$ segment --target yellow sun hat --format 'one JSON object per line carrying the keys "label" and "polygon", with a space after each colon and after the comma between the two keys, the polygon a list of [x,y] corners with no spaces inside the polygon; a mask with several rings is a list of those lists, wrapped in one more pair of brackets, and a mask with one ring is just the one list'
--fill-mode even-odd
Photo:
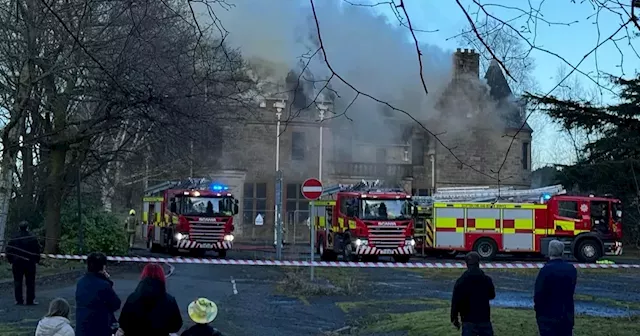
{"label": "yellow sun hat", "polygon": [[188,309],[188,313],[190,317],[195,323],[202,324],[207,324],[211,322],[216,318],[218,311],[217,305],[213,302],[205,298],[199,298],[189,304]]}

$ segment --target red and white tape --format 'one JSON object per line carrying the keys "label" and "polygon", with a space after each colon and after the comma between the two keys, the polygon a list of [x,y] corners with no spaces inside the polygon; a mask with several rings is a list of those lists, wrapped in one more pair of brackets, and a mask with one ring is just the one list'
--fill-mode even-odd
{"label": "red and white tape", "polygon": [[[108,261],[123,262],[158,263],[181,264],[199,264],[222,265],[257,266],[266,266],[319,267],[339,267],[362,268],[438,268],[463,269],[467,267],[464,263],[420,262],[397,263],[395,262],[355,262],[291,261],[257,260],[214,259],[200,258],[194,258],[172,257],[166,258],[144,257],[118,256],[108,256]],[[483,263],[482,267],[488,269],[538,269],[543,267],[545,263]],[[577,263],[573,266],[583,269],[640,269],[640,264],[593,264]],[[80,255],[72,255],[42,254],[43,257],[52,259],[73,260],[84,260],[88,256]]]}

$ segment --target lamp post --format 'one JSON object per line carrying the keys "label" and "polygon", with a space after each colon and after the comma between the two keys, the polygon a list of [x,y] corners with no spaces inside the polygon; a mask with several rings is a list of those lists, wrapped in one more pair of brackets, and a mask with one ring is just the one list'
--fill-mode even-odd
{"label": "lamp post", "polygon": [[281,214],[280,214],[282,206],[282,175],[280,169],[280,145],[281,123],[282,111],[286,106],[284,100],[274,102],[273,106],[276,110],[276,116],[277,120],[276,127],[276,147],[275,170],[276,175],[275,182],[275,193],[274,216],[274,245],[276,248],[276,257],[278,260],[282,258],[282,235],[283,231],[282,229]]}
{"label": "lamp post", "polygon": [[323,156],[323,122],[325,118],[325,113],[328,111],[331,104],[330,102],[322,102],[317,104],[317,109],[318,107],[320,125],[319,130],[319,141],[318,174],[318,178],[321,182],[322,180]]}

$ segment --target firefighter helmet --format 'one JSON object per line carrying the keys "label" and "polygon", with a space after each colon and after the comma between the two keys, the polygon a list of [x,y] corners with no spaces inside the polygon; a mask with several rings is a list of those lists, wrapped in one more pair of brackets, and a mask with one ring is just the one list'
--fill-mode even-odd
{"label": "firefighter helmet", "polygon": [[135,210],[133,209],[132,208],[129,212],[129,215],[132,216],[136,214]]}

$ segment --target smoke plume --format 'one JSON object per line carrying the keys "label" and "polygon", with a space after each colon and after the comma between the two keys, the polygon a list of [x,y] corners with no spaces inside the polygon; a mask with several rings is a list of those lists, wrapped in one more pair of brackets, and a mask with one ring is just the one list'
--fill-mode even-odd
{"label": "smoke plume", "polygon": [[[378,99],[406,111],[430,128],[429,121],[438,117],[440,113],[435,107],[442,93],[451,80],[452,64],[452,54],[434,45],[424,44],[420,45],[423,56],[423,70],[429,94],[425,93],[420,82],[419,66],[415,45],[406,27],[400,25],[394,17],[380,14],[376,8],[355,6],[339,0],[321,0],[315,2],[322,40],[327,52],[328,60],[335,71],[357,89]],[[315,52],[318,45],[315,23],[308,1],[284,0],[229,0],[234,6],[227,11],[220,11],[216,14],[229,33],[227,41],[232,47],[239,48],[245,58],[255,65],[269,67],[270,79],[288,90],[296,89],[293,109],[300,109],[310,104],[324,84],[320,81],[329,77],[330,73],[320,54],[316,55],[304,73],[300,73],[308,59],[302,56]],[[348,122],[355,138],[366,138],[370,142],[401,144],[407,141],[410,127],[415,127],[414,123],[401,113],[361,95],[345,114],[353,120]],[[355,92],[335,78],[331,82],[331,89],[338,93],[334,103],[334,113],[342,113],[356,96]],[[451,113],[447,110],[448,124],[456,124],[458,130],[463,131],[468,120],[467,113]],[[376,162],[375,154],[370,155],[353,161]],[[330,98],[334,93],[326,89],[319,100]],[[389,118],[398,120],[397,126],[390,125]],[[470,104],[458,104],[463,109]],[[423,42],[428,41],[428,36],[423,36]],[[357,151],[364,152],[355,143]]]}

